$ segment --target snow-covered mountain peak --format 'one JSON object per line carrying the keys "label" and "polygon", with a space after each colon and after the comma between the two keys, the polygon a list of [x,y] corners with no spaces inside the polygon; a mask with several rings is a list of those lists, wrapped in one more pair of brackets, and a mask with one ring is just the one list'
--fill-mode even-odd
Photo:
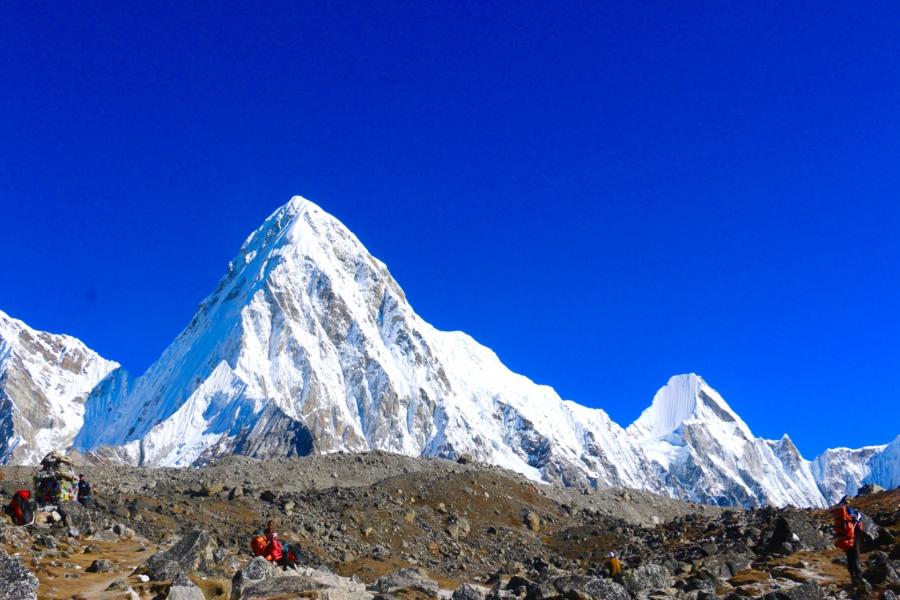
{"label": "snow-covered mountain peak", "polygon": [[[818,506],[825,504],[810,466],[787,436],[775,442],[756,438],[723,398],[696,373],[674,376],[655,395],[652,403],[626,431],[603,411],[562,400],[553,389],[508,370],[495,353],[462,332],[439,331],[418,316],[385,265],[376,259],[345,225],[313,203],[297,195],[276,210],[246,239],[214,291],[201,302],[190,323],[143,376],[132,378],[123,369],[103,370],[83,408],[84,424],[73,443],[76,448],[143,465],[189,466],[232,453],[269,458],[341,451],[385,450],[415,456],[471,457],[543,480],[581,486],[627,485],[694,501],[743,506],[778,505]],[[817,467],[836,487],[876,472],[886,481],[893,480],[900,441],[888,452],[834,456]],[[0,312],[0,376],[18,359],[1,333],[12,327]],[[41,359],[55,363],[55,341]],[[852,472],[841,467],[853,462]]]}
{"label": "snow-covered mountain peak", "polygon": [[14,462],[28,464],[38,461],[50,450],[66,448],[83,424],[84,400],[97,383],[118,365],[99,356],[78,339],[67,335],[49,333],[33,329],[23,322],[0,311],[0,462]]}
{"label": "snow-covered mountain peak", "polygon": [[629,436],[638,441],[660,440],[677,431],[687,421],[706,421],[727,424],[750,436],[750,430],[719,394],[698,375],[691,373],[671,377],[666,385],[657,392],[651,404],[628,429]]}

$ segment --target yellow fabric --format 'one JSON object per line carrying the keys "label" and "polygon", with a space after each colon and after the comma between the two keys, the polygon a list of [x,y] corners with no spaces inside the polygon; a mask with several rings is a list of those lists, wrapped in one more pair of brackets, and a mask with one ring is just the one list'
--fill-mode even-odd
{"label": "yellow fabric", "polygon": [[620,561],[616,558],[610,558],[607,563],[611,578],[612,577],[616,577],[621,574],[622,570],[622,566]]}

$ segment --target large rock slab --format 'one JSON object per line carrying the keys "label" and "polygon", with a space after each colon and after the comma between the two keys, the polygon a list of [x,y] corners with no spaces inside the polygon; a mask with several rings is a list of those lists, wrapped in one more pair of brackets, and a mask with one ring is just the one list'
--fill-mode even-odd
{"label": "large rock slab", "polygon": [[586,576],[566,576],[553,579],[550,583],[562,595],[577,593],[585,594],[591,597],[598,597],[604,600],[631,600],[631,596],[625,587],[610,580]]}
{"label": "large rock slab", "polygon": [[819,586],[814,583],[806,583],[798,586],[769,593],[763,596],[763,600],[824,600],[825,598]]}
{"label": "large rock slab", "polygon": [[371,600],[373,595],[365,590],[365,586],[357,581],[343,577],[322,569],[299,567],[283,571],[261,557],[256,557],[233,577],[231,600],[262,600],[279,598],[308,597],[313,596],[320,600]]}
{"label": "large rock slab", "polygon": [[35,575],[28,571],[17,557],[11,557],[0,547],[0,600],[37,600],[38,580]]}
{"label": "large rock slab", "polygon": [[167,550],[156,553],[145,564],[148,576],[153,580],[164,580],[173,579],[180,573],[190,573],[209,574],[214,568],[215,564],[214,551],[218,546],[206,530],[194,529],[189,531],[175,544]]}
{"label": "large rock slab", "polygon": [[623,576],[623,580],[626,588],[633,593],[637,593],[643,591],[671,588],[674,583],[674,579],[669,571],[664,567],[654,564],[646,564],[626,571]]}
{"label": "large rock slab", "polygon": [[374,591],[386,594],[395,594],[400,591],[405,590],[414,590],[431,597],[438,597],[439,585],[426,574],[423,570],[414,568],[407,568],[379,578],[374,582],[371,588]]}

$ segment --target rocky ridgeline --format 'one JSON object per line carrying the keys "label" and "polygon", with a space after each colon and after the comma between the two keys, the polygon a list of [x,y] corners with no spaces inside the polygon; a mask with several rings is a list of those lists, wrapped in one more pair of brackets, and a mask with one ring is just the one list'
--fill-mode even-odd
{"label": "rocky ridgeline", "polygon": [[[621,489],[585,493],[535,484],[499,468],[373,453],[263,462],[234,457],[202,469],[183,470],[88,466],[80,468],[93,482],[98,502],[89,509],[67,502],[29,528],[5,524],[0,531],[0,598],[75,598],[266,599],[308,597],[336,600],[527,600],[652,599],[709,600],[850,598],[858,595],[849,585],[842,553],[832,548],[830,516],[824,511],[788,509],[720,510]],[[867,515],[863,565],[873,589],[869,597],[890,599],[900,588],[900,490],[860,498],[856,503]],[[275,520],[282,539],[298,543],[303,552],[298,567],[285,569],[249,555],[248,537],[268,519]],[[28,468],[2,468],[4,499],[31,477]],[[617,550],[627,568],[619,582],[603,577],[606,553]]]}

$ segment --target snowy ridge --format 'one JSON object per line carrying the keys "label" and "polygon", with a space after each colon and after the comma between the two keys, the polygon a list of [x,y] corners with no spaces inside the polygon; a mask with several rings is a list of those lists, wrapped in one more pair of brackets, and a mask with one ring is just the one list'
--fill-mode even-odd
{"label": "snowy ridge", "polygon": [[[625,430],[603,411],[562,400],[554,390],[509,370],[492,351],[461,332],[440,332],[418,316],[389,272],[342,223],[311,202],[297,196],[276,211],[248,237],[213,292],[201,302],[192,320],[147,372],[135,379],[116,365],[92,354],[77,385],[66,382],[66,393],[77,392],[72,401],[53,398],[66,412],[66,427],[52,426],[54,444],[66,444],[116,460],[138,465],[191,466],[233,453],[265,458],[378,449],[416,456],[471,457],[517,471],[534,479],[579,487],[622,486],[644,489],[687,500],[728,505],[826,505],[838,491],[854,490],[865,481],[897,486],[900,443],[857,450],[830,450],[812,462],[804,459],[787,435],[777,441],[758,439],[718,393],[696,374],[674,376],[654,397],[651,405]],[[17,414],[15,408],[0,413],[0,442],[14,448],[24,443],[3,419]],[[21,353],[4,341],[0,345],[0,372],[22,372],[9,367]],[[54,354],[38,352],[33,371]],[[1,460],[23,460],[7,451]]]}
{"label": "snowy ridge", "polygon": [[822,506],[824,501],[808,466],[787,437],[777,444],[757,438],[717,392],[696,374],[673,377],[656,395],[651,405],[626,431],[630,439],[641,448],[656,467],[658,476],[664,481],[667,492],[675,497],[715,504],[753,506],[768,504],[779,505]]}
{"label": "snowy ridge", "polygon": [[98,382],[119,365],[102,358],[85,346],[81,341],[69,336],[38,331],[0,311],[0,462],[6,463],[35,464],[50,450],[68,448],[83,422],[85,399]]}

